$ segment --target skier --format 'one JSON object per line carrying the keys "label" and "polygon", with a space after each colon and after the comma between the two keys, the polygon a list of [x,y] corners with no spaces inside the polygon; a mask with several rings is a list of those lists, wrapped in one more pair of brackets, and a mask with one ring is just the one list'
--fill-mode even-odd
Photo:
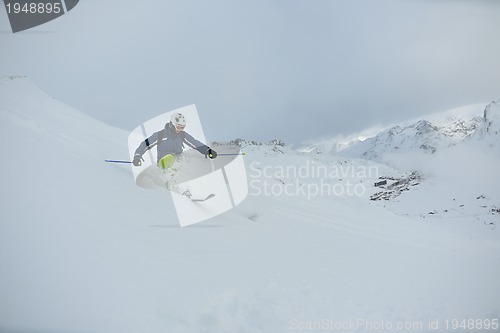
{"label": "skier", "polygon": [[[169,171],[174,163],[182,153],[185,145],[197,150],[207,158],[213,159],[217,157],[217,152],[194,138],[184,130],[186,126],[186,119],[182,113],[174,113],[171,117],[170,122],[166,123],[164,129],[154,133],[140,144],[136,150],[133,161],[133,166],[141,166],[143,160],[142,156],[146,151],[151,149],[157,145],[157,166],[162,170],[164,174]],[[169,187],[168,182],[166,187]]]}

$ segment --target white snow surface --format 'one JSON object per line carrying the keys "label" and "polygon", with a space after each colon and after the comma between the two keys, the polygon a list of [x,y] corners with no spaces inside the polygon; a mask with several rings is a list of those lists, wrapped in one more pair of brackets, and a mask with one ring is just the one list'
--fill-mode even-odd
{"label": "white snow surface", "polygon": [[[377,170],[376,174],[361,175],[348,172],[323,177],[328,184],[357,185],[366,190],[360,195],[316,195],[309,198],[300,191],[295,195],[255,195],[255,186],[242,204],[231,211],[200,224],[185,228],[179,227],[170,195],[164,190],[146,190],[135,186],[129,165],[103,163],[105,158],[126,158],[128,133],[99,122],[49,96],[25,78],[6,77],[0,80],[0,102],[2,174],[0,229],[0,332],[250,332],[283,332],[312,331],[306,328],[325,320],[336,323],[362,320],[395,324],[420,322],[424,325],[404,332],[437,332],[427,327],[430,321],[439,320],[442,329],[446,319],[500,318],[500,241],[499,214],[491,211],[500,206],[497,146],[498,106],[490,106],[489,117],[477,123],[482,132],[467,133],[455,139],[459,144],[429,155],[408,149],[407,154],[395,154],[390,148],[383,160],[299,152],[279,145],[245,145],[246,164],[250,182],[268,182],[277,193],[288,184],[306,186],[318,183],[319,178],[279,173],[284,167],[325,166],[332,170]],[[390,202],[369,201],[369,196],[379,190],[373,186],[379,176],[400,177],[416,170],[422,174],[422,183]],[[428,133],[424,138],[442,143],[443,135],[424,122],[393,135],[417,136],[419,130]],[[366,326],[356,326],[343,332],[402,331],[395,329],[373,330]],[[377,153],[385,147],[376,145]]]}

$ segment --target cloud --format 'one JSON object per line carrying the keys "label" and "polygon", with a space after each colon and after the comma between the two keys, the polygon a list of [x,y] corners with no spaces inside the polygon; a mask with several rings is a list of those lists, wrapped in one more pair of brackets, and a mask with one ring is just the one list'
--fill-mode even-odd
{"label": "cloud", "polygon": [[44,26],[44,30],[54,30],[54,34],[15,35],[1,34],[0,74],[24,74],[57,98],[99,119],[118,127],[129,129],[163,112],[196,103],[208,137],[215,139],[231,139],[235,137],[263,140],[279,137],[288,142],[299,142],[308,138],[356,132],[375,125],[392,123],[420,115],[498,98],[500,94],[500,45],[495,42],[500,28],[500,7],[491,2],[377,1],[338,2],[322,0],[312,1],[263,1],[240,2],[228,1],[137,2],[129,1],[82,2],[69,14]]}

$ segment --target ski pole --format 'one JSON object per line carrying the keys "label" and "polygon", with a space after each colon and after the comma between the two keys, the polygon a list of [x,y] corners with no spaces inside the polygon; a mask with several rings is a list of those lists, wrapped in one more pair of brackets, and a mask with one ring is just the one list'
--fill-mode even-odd
{"label": "ski pole", "polygon": [[112,163],[132,163],[131,161],[127,161],[115,160],[105,160],[105,162]]}
{"label": "ski pole", "polygon": [[244,152],[242,153],[218,153],[217,156],[233,156],[242,155],[246,155],[246,153]]}

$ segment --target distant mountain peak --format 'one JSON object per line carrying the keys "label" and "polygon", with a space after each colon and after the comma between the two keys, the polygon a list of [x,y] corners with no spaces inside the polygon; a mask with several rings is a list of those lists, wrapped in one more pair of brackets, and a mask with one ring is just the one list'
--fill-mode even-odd
{"label": "distant mountain peak", "polygon": [[[455,145],[460,142],[473,137],[481,141],[487,136],[495,137],[487,140],[491,147],[497,140],[497,135],[500,131],[500,100],[489,103],[486,107],[479,105],[475,105],[432,115],[424,119],[420,119],[395,125],[380,131],[374,135],[362,141],[353,141],[339,149],[332,149],[328,152],[337,153],[346,157],[360,157],[373,160],[378,160],[384,155],[388,153],[415,151],[421,151],[425,153],[434,153],[440,149]],[[333,142],[329,147],[340,147]],[[321,146],[327,146],[324,142]]]}
{"label": "distant mountain peak", "polygon": [[496,100],[488,104],[484,109],[482,118],[478,125],[477,129],[468,138],[473,142],[483,142],[490,147],[496,146],[496,149],[500,151],[499,137],[500,131],[500,100]]}
{"label": "distant mountain peak", "polygon": [[483,117],[483,121],[486,123],[491,123],[496,120],[498,120],[499,119],[494,119],[499,117],[500,109],[500,100],[496,100],[498,101],[493,101],[486,106],[484,110]]}
{"label": "distant mountain peak", "polygon": [[440,130],[435,126],[433,125],[428,121],[424,119],[423,120],[419,120],[414,126],[414,127],[416,130],[418,135],[421,135],[432,132],[437,132]]}

